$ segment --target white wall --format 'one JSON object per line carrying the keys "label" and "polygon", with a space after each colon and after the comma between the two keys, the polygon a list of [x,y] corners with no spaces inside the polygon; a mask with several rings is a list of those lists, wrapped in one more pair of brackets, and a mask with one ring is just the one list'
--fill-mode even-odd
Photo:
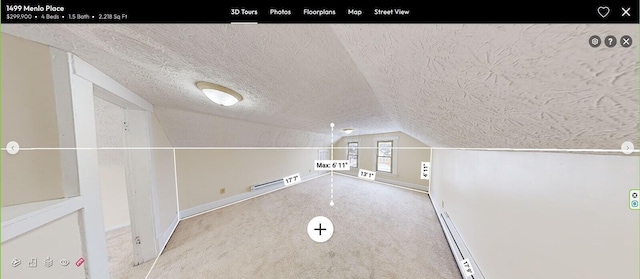
{"label": "white wall", "polygon": [[[156,176],[156,188],[158,199],[159,226],[162,230],[168,228],[175,218],[177,218],[178,214],[175,178],[174,155],[172,149],[158,149],[152,151],[154,160]],[[154,147],[173,147],[168,139],[161,125],[154,114],[150,114],[150,119],[151,139]]]}
{"label": "white wall", "polygon": [[125,170],[124,166],[120,165],[104,165],[100,164],[99,170],[100,176],[101,196],[103,208],[104,222],[105,230],[108,231],[128,226],[130,225],[130,219],[126,185]]}
{"label": "white wall", "polygon": [[[180,210],[188,209],[222,199],[249,192],[252,185],[273,181],[298,172],[303,180],[307,177],[318,175],[319,171],[314,171],[314,162],[318,157],[318,150],[310,149],[297,150],[293,149],[284,150],[280,149],[253,149],[251,150],[176,150],[176,159]],[[225,194],[220,194],[220,188],[225,188]]]}
{"label": "white wall", "polygon": [[[393,138],[397,139],[398,147],[403,149],[394,149],[393,152],[397,153],[395,159],[392,163],[396,172],[395,174],[391,174],[383,172],[376,172],[376,180],[427,191],[429,180],[424,180],[420,179],[421,171],[421,162],[426,162],[430,161],[430,149],[426,149],[427,146],[415,139],[401,132],[351,136],[344,136],[334,144],[334,160],[347,160],[347,152],[346,147],[349,142],[359,142],[358,159],[358,168],[353,168],[349,171],[342,172],[352,175],[357,176],[359,169],[364,169],[372,171],[376,171],[376,166],[377,140],[381,140]],[[410,149],[415,146],[417,149]]]}
{"label": "white wall", "polygon": [[[107,231],[130,225],[130,218],[127,194],[127,189],[125,171],[125,150],[112,149],[114,150],[98,150],[101,195],[103,210],[105,230]],[[97,147],[111,147],[120,148],[125,146],[123,125],[124,117],[123,108],[94,96],[97,143]],[[97,88],[94,90],[102,90]]]}
{"label": "white wall", "polygon": [[[30,41],[2,33],[2,81],[1,85],[2,97],[2,148],[10,141],[17,141],[21,148],[36,147],[43,147],[54,148],[60,147],[52,70],[52,65],[49,46]],[[56,199],[64,197],[61,159],[61,152],[74,152],[72,151],[46,150],[32,151],[24,150],[15,155],[2,154],[1,158],[2,162],[2,206],[7,206],[39,201]]]}
{"label": "white wall", "polygon": [[639,211],[630,211],[628,201],[629,190],[639,186],[639,156],[570,154],[560,153],[433,150],[431,197],[438,211],[448,213],[485,277],[489,279],[536,278],[595,278],[640,279]]}
{"label": "white wall", "polygon": [[[1,251],[2,255],[2,259],[1,278],[22,279],[42,278],[61,279],[76,279],[85,278],[85,269],[76,267],[75,263],[80,257],[84,257],[82,250],[82,245],[77,213],[73,213],[69,215],[3,243]],[[13,258],[17,258],[21,260],[21,264],[15,268],[10,265]],[[46,257],[50,257],[53,261],[52,267],[44,267]],[[37,267],[29,267],[28,263],[32,257],[37,259]],[[71,263],[67,266],[60,266],[60,259],[67,259]]]}

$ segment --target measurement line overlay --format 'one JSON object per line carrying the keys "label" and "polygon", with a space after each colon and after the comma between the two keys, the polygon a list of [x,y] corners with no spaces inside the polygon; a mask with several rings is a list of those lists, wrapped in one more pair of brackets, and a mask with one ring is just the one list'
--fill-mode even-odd
{"label": "measurement line overlay", "polygon": [[[331,131],[331,161],[333,161],[334,157],[333,158],[334,140],[334,128],[335,124],[334,123],[330,123]],[[331,193],[330,202],[330,206],[333,207],[334,206],[333,195],[333,177],[334,173],[333,172],[333,167],[330,171],[331,175],[331,180],[330,187]],[[316,169],[320,166],[318,161],[315,162],[316,168]],[[335,168],[334,166],[336,165],[333,165],[338,163],[334,162],[331,162],[330,165]],[[329,165],[328,161],[326,165]]]}
{"label": "measurement line overlay", "polygon": [[[320,146],[316,147],[235,147],[231,146],[225,147],[216,147],[206,146],[204,147],[19,147],[19,152],[26,151],[64,150],[323,150],[327,148]],[[442,147],[392,147],[391,150],[460,150],[483,151],[511,151],[534,152],[542,152],[597,153],[640,153],[640,149],[629,150],[613,149],[550,149],[520,148],[472,148]],[[5,147],[1,147],[0,151],[9,151],[17,148]],[[376,147],[371,147],[363,146],[358,149],[379,149]],[[340,150],[347,150],[349,147],[334,147]]]}

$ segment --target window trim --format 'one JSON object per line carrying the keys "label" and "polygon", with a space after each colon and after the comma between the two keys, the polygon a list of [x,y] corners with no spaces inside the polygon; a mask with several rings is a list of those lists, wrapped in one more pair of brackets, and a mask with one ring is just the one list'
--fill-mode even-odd
{"label": "window trim", "polygon": [[359,155],[360,142],[359,140],[357,141],[347,141],[347,145],[346,156],[347,160],[349,160],[349,145],[355,143],[356,145],[356,165],[357,166],[353,167],[350,165],[350,168],[356,168],[356,169],[360,167],[359,160],[360,156]]}
{"label": "window trim", "polygon": [[[398,154],[399,140],[399,136],[389,136],[385,137],[377,137],[372,139],[373,143],[376,148],[374,149],[375,153],[372,160],[372,166],[376,171],[376,175],[396,177],[398,176],[397,167],[398,163]],[[378,172],[377,168],[378,148],[378,141],[391,141],[392,143],[391,168],[391,172],[387,172],[383,171]]]}
{"label": "window trim", "polygon": [[[393,173],[393,168],[394,164],[393,160],[393,156],[395,152],[393,149],[394,148],[393,141],[391,140],[383,140],[381,141],[376,141],[376,155],[375,153],[376,159],[375,170],[376,172]],[[380,156],[380,143],[390,143],[391,145],[391,152],[390,156]],[[390,162],[389,171],[385,171],[381,170],[378,169],[379,165],[379,158],[389,158]]]}

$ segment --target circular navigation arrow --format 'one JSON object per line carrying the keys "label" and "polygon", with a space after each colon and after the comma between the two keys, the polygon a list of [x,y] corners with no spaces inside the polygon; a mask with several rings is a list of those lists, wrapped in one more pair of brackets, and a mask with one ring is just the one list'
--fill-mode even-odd
{"label": "circular navigation arrow", "polygon": [[631,154],[634,150],[634,145],[630,141],[626,141],[621,145],[621,149],[624,154]]}
{"label": "circular navigation arrow", "polygon": [[7,143],[6,148],[7,153],[11,154],[9,155],[14,155],[18,153],[20,149],[20,148],[18,143],[14,141],[9,141],[11,142]]}

